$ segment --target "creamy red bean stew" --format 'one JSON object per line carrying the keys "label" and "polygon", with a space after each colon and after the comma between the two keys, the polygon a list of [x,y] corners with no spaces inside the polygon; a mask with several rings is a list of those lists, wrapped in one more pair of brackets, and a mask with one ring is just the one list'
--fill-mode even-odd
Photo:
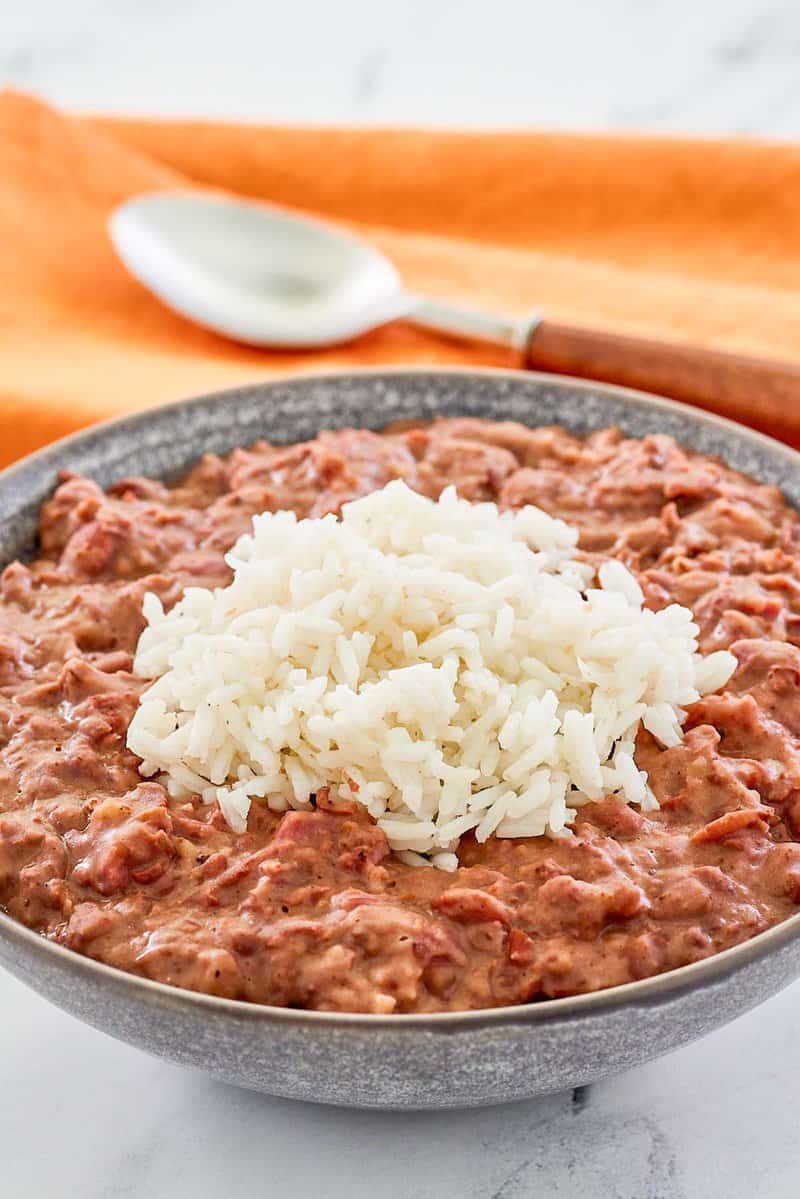
{"label": "creamy red bean stew", "polygon": [[[66,474],[41,513],[39,559],[5,567],[0,596],[0,904],[12,917],[61,945],[146,978],[215,995],[298,1008],[385,1013],[486,1008],[592,991],[671,970],[747,939],[797,911],[800,893],[800,519],[778,493],[660,436],[630,441],[611,428],[581,441],[562,431],[467,419],[376,434],[346,429],[288,449],[261,443],[223,458],[208,456],[175,488],[143,477],[124,480],[106,493],[89,479]],[[245,834],[233,833],[215,805],[170,799],[158,781],[142,781],[125,733],[145,683],[132,675],[132,655],[143,626],[142,597],[153,590],[168,608],[188,585],[216,586],[229,581],[223,554],[260,511],[291,508],[301,516],[323,515],[397,477],[432,498],[451,482],[465,498],[513,507],[533,503],[581,529],[581,552],[592,562],[615,556],[633,571],[653,609],[676,601],[693,609],[703,652],[730,647],[740,664],[727,688],[690,708],[683,744],[664,750],[642,729],[635,752],[661,807],[645,814],[612,797],[579,809],[571,838],[463,840],[456,873],[405,865],[389,852],[384,835],[364,811],[319,792],[313,810],[276,813],[254,803]]]}

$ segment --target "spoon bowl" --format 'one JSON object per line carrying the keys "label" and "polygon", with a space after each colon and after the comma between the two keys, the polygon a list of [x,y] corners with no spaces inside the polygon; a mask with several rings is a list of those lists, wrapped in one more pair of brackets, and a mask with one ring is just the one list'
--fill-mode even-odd
{"label": "spoon bowl", "polygon": [[400,276],[389,261],[369,244],[321,222],[296,216],[277,207],[204,193],[165,192],[141,195],[114,210],[108,228],[117,253],[132,274],[168,306],[202,326],[248,344],[293,347],[318,347],[348,340],[384,323],[409,313],[415,302],[403,292]]}

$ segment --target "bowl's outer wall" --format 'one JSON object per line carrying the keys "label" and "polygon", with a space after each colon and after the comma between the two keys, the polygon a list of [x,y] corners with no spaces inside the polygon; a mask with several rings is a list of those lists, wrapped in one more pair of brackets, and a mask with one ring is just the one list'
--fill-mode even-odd
{"label": "bowl's outer wall", "polygon": [[[282,1096],[364,1107],[437,1108],[501,1102],[583,1084],[650,1059],[690,1041],[755,1006],[800,974],[800,938],[786,938],[767,954],[751,954],[704,985],[655,986],[644,999],[550,1016],[546,1004],[507,1013],[507,1019],[449,1024],[442,1020],[380,1024],[287,1020],[262,1009],[209,1004],[183,992],[143,988],[139,980],[108,970],[13,929],[0,930],[0,958],[14,974],[64,1009],[105,1032],[165,1058],[208,1071],[231,1082]],[[223,452],[263,437],[280,444],[311,438],[321,429],[352,426],[380,429],[391,421],[462,415],[517,420],[530,425],[562,424],[580,435],[613,423],[632,436],[666,432],[700,453],[713,454],[762,481],[779,485],[793,504],[800,503],[800,473],[791,452],[697,413],[595,385],[512,373],[431,372],[370,372],[272,382],[157,410],[90,431],[42,453],[0,476],[0,560],[5,561],[33,550],[38,513],[63,468],[83,472],[106,486],[131,474],[175,478],[205,452]]]}
{"label": "bowl's outer wall", "polygon": [[516,1009],[506,1020],[451,1026],[442,1021],[386,1025],[270,1021],[262,1010],[192,1002],[192,996],[165,988],[143,994],[137,980],[113,971],[98,972],[88,960],[49,953],[47,942],[31,945],[13,937],[0,937],[0,960],[19,978],[60,1007],[102,1031],[153,1054],[210,1073],[226,1081],[278,1096],[363,1108],[429,1109],[477,1106],[520,1099],[582,1085],[641,1064],[692,1041],[748,1011],[792,981],[800,971],[800,941],[796,938],[699,988],[692,985],[653,993],[647,1000],[538,1020],[539,1012]]}

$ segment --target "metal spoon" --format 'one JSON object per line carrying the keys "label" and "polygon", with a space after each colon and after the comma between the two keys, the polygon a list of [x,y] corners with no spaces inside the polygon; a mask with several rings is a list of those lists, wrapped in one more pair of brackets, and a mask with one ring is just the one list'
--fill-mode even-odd
{"label": "metal spoon", "polygon": [[143,195],[126,202],[112,213],[108,232],[119,255],[132,274],[169,307],[198,324],[240,342],[258,346],[312,348],[343,342],[398,318],[447,335],[486,342],[519,351],[525,366],[644,389],[704,406],[799,444],[797,408],[800,397],[800,369],[795,363],[742,355],[691,344],[644,338],[610,330],[587,328],[530,315],[519,319],[407,293],[394,266],[372,246],[334,227],[265,204],[200,192],[163,192]]}
{"label": "metal spoon", "polygon": [[343,342],[399,318],[443,333],[523,350],[538,319],[505,317],[407,293],[394,266],[376,248],[332,226],[262,204],[203,193],[160,193],[138,196],[113,211],[108,228],[118,254],[131,273],[169,307],[198,324],[244,343],[259,346],[314,348]]}

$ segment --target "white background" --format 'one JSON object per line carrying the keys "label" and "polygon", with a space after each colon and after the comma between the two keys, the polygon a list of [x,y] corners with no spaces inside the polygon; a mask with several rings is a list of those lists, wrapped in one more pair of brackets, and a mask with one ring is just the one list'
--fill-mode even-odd
{"label": "white background", "polygon": [[[281,1195],[281,1199],[521,1199],[528,1196],[606,1199],[788,1199],[799,1194],[800,984],[704,1041],[636,1072],[591,1088],[582,1106],[568,1094],[498,1109],[442,1115],[354,1113],[268,1100],[142,1056],[55,1011],[6,975],[0,974],[0,1193],[6,1199],[79,1196],[83,1199],[195,1199]],[[289,0],[281,4],[251,0],[0,0],[0,82],[82,109],[303,121],[489,126],[558,126],[795,137],[800,133],[800,3],[744,0],[555,0],[547,4],[517,0],[395,0]]]}
{"label": "white background", "polygon": [[793,0],[390,0],[0,0],[0,82],[39,92],[59,102],[87,109],[243,117],[257,119],[480,125],[531,125],[796,135],[800,131],[800,4]]}

